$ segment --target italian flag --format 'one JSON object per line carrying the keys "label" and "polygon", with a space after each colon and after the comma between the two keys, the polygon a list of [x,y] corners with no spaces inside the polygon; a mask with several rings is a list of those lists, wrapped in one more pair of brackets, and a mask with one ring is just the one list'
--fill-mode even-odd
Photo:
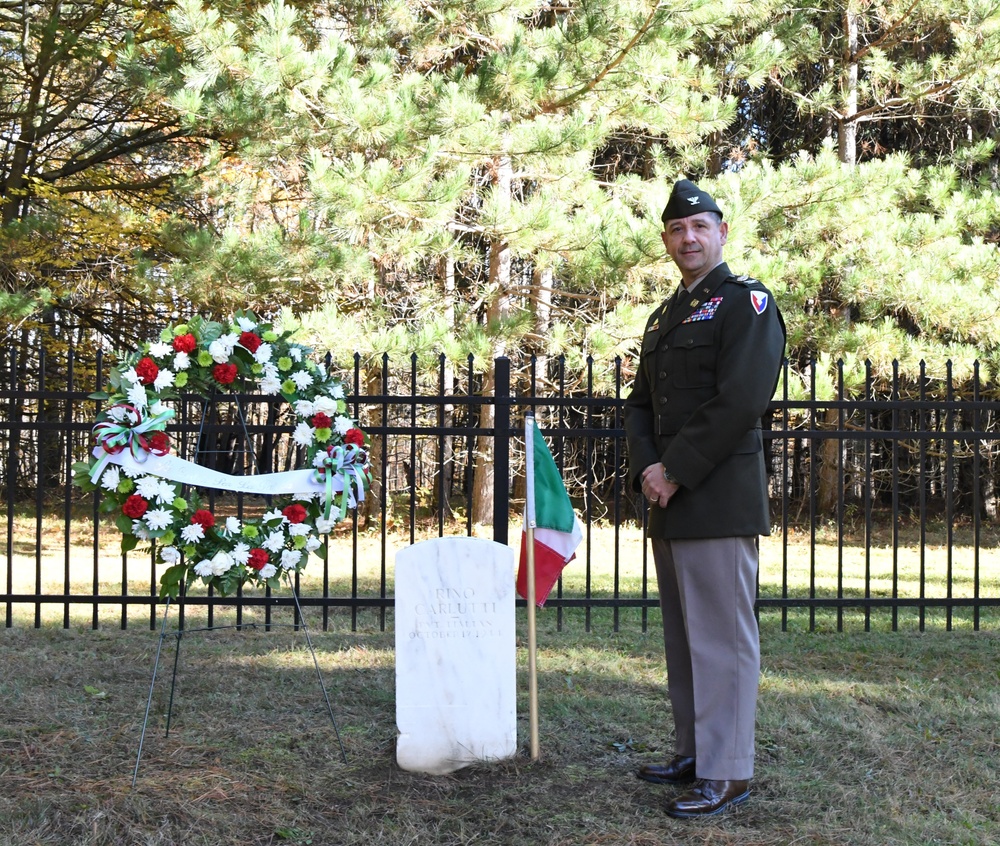
{"label": "italian flag", "polygon": [[583,537],[582,527],[572,507],[567,491],[551,454],[532,416],[526,418],[525,438],[527,487],[525,511],[525,524],[521,542],[520,559],[516,582],[517,593],[523,598],[528,599],[528,550],[529,538],[533,539],[534,561],[535,602],[539,607],[543,605],[565,566],[573,557]]}

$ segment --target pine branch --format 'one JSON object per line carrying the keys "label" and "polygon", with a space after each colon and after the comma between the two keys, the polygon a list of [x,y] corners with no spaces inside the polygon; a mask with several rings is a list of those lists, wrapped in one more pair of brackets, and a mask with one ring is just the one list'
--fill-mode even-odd
{"label": "pine branch", "polygon": [[869,52],[880,47],[888,40],[903,23],[908,20],[922,0],[913,0],[912,5],[874,42],[860,49],[851,57],[851,61],[858,62]]}
{"label": "pine branch", "polygon": [[[837,117],[845,122],[860,122],[878,119],[877,112],[884,110],[890,110],[913,104],[911,98],[895,97],[881,103],[877,103],[848,117]],[[961,76],[947,80],[934,84],[919,95],[923,99],[927,99],[954,87],[955,83],[961,80]]]}
{"label": "pine branch", "polygon": [[115,192],[132,192],[153,190],[171,182],[181,174],[177,173],[167,173],[148,180],[139,180],[131,182],[119,181],[112,181],[97,183],[80,183],[68,185],[60,185],[56,189],[59,194],[93,193],[110,191]]}
{"label": "pine branch", "polygon": [[556,102],[544,105],[541,110],[544,113],[552,113],[564,108],[591,91],[613,70],[624,61],[630,52],[634,49],[653,26],[661,7],[661,3],[657,2],[639,29],[626,45],[619,52],[598,74],[586,82],[579,88]]}

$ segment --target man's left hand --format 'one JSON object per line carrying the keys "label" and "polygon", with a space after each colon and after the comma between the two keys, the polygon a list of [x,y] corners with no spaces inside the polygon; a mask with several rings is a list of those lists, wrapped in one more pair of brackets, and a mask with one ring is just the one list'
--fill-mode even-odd
{"label": "man's left hand", "polygon": [[662,508],[666,508],[670,499],[679,489],[679,485],[667,481],[664,475],[665,469],[663,463],[656,463],[649,466],[643,471],[641,487],[643,494],[652,505],[657,505]]}

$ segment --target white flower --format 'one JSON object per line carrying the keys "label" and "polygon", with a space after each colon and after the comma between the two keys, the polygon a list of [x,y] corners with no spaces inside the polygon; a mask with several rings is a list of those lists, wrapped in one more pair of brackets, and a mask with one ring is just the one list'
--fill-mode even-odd
{"label": "white flower", "polygon": [[154,500],[160,504],[168,504],[172,503],[175,497],[175,490],[173,484],[156,476],[146,475],[139,479],[136,485],[136,491],[148,500]]}
{"label": "white flower", "polygon": [[100,478],[101,486],[107,490],[112,491],[116,490],[120,481],[120,468],[116,465],[108,465]]}
{"label": "white flower", "polygon": [[299,390],[304,390],[308,387],[313,384],[314,380],[313,376],[306,371],[296,371],[289,376]]}
{"label": "white flower", "polygon": [[161,479],[155,476],[145,475],[136,482],[136,492],[148,500],[153,499],[159,491]]}
{"label": "white flower", "polygon": [[247,543],[241,542],[237,542],[230,553],[232,557],[237,563],[245,565],[248,561],[251,547]]}
{"label": "white flower", "polygon": [[248,332],[253,331],[257,325],[254,321],[246,317],[241,316],[236,318],[235,322],[243,332]]}
{"label": "white flower", "polygon": [[156,416],[161,414],[168,410],[166,405],[160,400],[158,399],[149,405],[149,414]]}
{"label": "white flower", "polygon": [[172,523],[173,516],[169,510],[161,508],[148,511],[144,516],[144,518],[150,529],[155,531],[164,529]]}
{"label": "white flower", "polygon": [[140,540],[145,541],[151,540],[145,524],[141,519],[133,520],[132,527],[132,534]]}
{"label": "white flower", "polygon": [[213,340],[209,346],[208,351],[216,363],[228,363],[229,358],[232,350],[220,339]]}
{"label": "white flower", "polygon": [[145,387],[141,384],[136,383],[128,391],[127,395],[129,402],[139,410],[145,409],[148,403]]}
{"label": "white flower", "polygon": [[262,523],[269,523],[276,520],[285,521],[285,517],[279,509],[275,508],[270,511],[265,513],[262,518]]}
{"label": "white flower", "polygon": [[314,551],[322,545],[322,542],[315,536],[310,536],[306,543],[306,547],[307,551],[312,552]]}
{"label": "white flower", "polygon": [[155,391],[159,392],[174,384],[175,376],[173,372],[165,368],[159,369],[159,371],[153,383],[153,387]]}
{"label": "white flower", "polygon": [[321,412],[330,416],[337,414],[339,407],[337,401],[330,397],[321,395],[316,398],[314,402],[314,413]]}
{"label": "white flower", "polygon": [[338,416],[334,422],[334,428],[336,432],[342,436],[346,434],[350,429],[354,428],[354,424],[352,420],[345,416]]}
{"label": "white flower", "polygon": [[132,410],[123,405],[118,404],[107,409],[107,413],[108,417],[118,423],[122,423],[127,419],[132,423],[136,422],[136,415]]}
{"label": "white flower", "polygon": [[288,352],[289,356],[296,362],[300,362],[303,360],[303,356],[302,349],[297,346],[290,346]]}
{"label": "white flower", "polygon": [[233,515],[226,518],[226,519],[224,532],[232,534],[238,534],[241,529],[241,524],[239,519]]}
{"label": "white flower", "polygon": [[297,445],[309,447],[313,442],[314,438],[313,430],[307,422],[302,421],[298,423],[293,432],[293,440]]}
{"label": "white flower", "polygon": [[187,526],[182,530],[181,535],[182,539],[188,543],[196,543],[204,538],[204,528],[198,523],[194,523]]}
{"label": "white flower", "polygon": [[336,524],[334,520],[319,516],[316,520],[316,529],[321,534],[329,534],[334,528]]}
{"label": "white flower", "polygon": [[268,579],[274,576],[277,572],[277,568],[273,564],[269,563],[263,566],[259,572],[260,577],[263,579]]}
{"label": "white flower", "polygon": [[235,564],[233,558],[226,551],[218,551],[211,560],[212,570],[213,575],[221,576],[230,570]]}
{"label": "white flower", "polygon": [[172,351],[172,345],[159,341],[150,344],[149,349],[149,354],[155,358],[161,359],[169,355]]}
{"label": "white flower", "polygon": [[190,365],[190,357],[188,353],[184,352],[177,352],[174,358],[173,362],[175,370],[182,371],[189,369]]}
{"label": "white flower", "polygon": [[261,546],[268,551],[276,553],[284,548],[285,540],[285,534],[280,530],[270,533],[266,540],[263,542]]}
{"label": "white flower", "polygon": [[344,390],[342,384],[338,383],[333,383],[328,388],[329,395],[335,399],[344,399]]}
{"label": "white flower", "polygon": [[315,412],[314,405],[310,400],[299,400],[294,403],[294,409],[297,416],[305,418],[313,416]]}
{"label": "white flower", "polygon": [[302,557],[302,551],[293,549],[291,550],[283,550],[281,557],[281,567],[286,570],[294,569],[301,559]]}
{"label": "white flower", "polygon": [[135,384],[139,382],[139,377],[134,366],[121,371],[121,377],[124,381]]}
{"label": "white flower", "polygon": [[311,525],[304,523],[292,524],[288,527],[288,534],[293,537],[298,536],[304,536],[309,535],[312,531]]}
{"label": "white flower", "polygon": [[265,395],[274,395],[279,393],[282,383],[280,379],[273,377],[265,376],[259,384],[260,392]]}
{"label": "white flower", "polygon": [[175,564],[179,562],[181,557],[180,551],[175,546],[166,546],[160,549],[160,557],[163,562],[169,565]]}
{"label": "white flower", "polygon": [[211,577],[213,574],[213,566],[211,560],[203,559],[194,566],[194,571],[198,576],[207,577]]}
{"label": "white flower", "polygon": [[262,364],[266,364],[272,360],[273,350],[271,345],[267,343],[262,343],[254,353],[253,356],[256,362]]}

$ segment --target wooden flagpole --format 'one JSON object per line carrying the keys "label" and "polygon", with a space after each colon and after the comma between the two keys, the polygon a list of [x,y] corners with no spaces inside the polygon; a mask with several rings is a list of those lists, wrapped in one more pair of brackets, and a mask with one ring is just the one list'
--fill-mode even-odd
{"label": "wooden flagpole", "polygon": [[536,629],[536,597],[534,531],[535,527],[533,438],[534,432],[534,417],[530,414],[526,416],[525,436],[526,458],[526,480],[527,484],[525,521],[526,525],[527,579],[526,599],[527,605],[528,637],[529,709],[530,742],[531,758],[534,762],[539,759],[539,728],[536,659],[537,634]]}

